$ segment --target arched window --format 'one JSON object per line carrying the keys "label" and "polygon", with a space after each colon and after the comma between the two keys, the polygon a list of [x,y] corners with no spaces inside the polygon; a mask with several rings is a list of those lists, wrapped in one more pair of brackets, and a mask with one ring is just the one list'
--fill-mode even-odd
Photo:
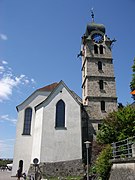
{"label": "arched window", "polygon": [[100,54],[103,54],[103,45],[101,45],[99,46]]}
{"label": "arched window", "polygon": [[105,111],[105,101],[101,101],[101,111]]}
{"label": "arched window", "polygon": [[63,100],[59,100],[56,105],[56,127],[65,127],[65,104]]}
{"label": "arched window", "polygon": [[94,48],[94,53],[97,54],[98,54],[98,47],[95,43]]}
{"label": "arched window", "polygon": [[23,135],[30,135],[31,127],[32,113],[32,108],[28,107],[30,108],[28,108],[25,110],[24,123],[23,131]]}
{"label": "arched window", "polygon": [[99,80],[99,86],[100,90],[103,90],[104,88],[103,80]]}
{"label": "arched window", "polygon": [[102,70],[102,62],[100,61],[98,61],[98,70]]}
{"label": "arched window", "polygon": [[22,174],[23,168],[23,160],[20,160],[19,163],[19,168],[18,169],[20,174]]}

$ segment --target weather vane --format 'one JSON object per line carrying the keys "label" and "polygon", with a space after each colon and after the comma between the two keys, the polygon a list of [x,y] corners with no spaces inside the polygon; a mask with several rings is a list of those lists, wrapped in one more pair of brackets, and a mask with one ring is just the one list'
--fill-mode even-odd
{"label": "weather vane", "polygon": [[92,22],[94,22],[94,15],[93,8],[91,8],[91,12]]}

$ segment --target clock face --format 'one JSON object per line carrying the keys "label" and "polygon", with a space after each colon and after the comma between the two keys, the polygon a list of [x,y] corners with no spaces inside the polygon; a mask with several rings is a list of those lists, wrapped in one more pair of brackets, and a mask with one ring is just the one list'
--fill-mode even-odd
{"label": "clock face", "polygon": [[97,43],[99,43],[103,42],[103,36],[101,34],[97,33],[96,33],[92,35],[92,40]]}

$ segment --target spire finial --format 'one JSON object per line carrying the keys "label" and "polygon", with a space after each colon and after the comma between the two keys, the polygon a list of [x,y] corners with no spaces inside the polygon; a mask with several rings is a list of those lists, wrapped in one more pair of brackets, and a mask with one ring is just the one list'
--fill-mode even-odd
{"label": "spire finial", "polygon": [[92,22],[94,22],[94,14],[93,10],[95,9],[91,8],[91,12]]}

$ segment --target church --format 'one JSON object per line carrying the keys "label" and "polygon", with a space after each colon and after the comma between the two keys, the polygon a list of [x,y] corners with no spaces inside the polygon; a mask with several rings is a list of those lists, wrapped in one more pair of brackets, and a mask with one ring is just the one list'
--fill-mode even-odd
{"label": "church", "polygon": [[42,172],[48,176],[72,175],[78,175],[83,173],[83,167],[84,159],[86,159],[86,149],[84,143],[87,140],[91,142],[95,139],[96,133],[100,127],[103,118],[110,112],[117,109],[116,83],[115,80],[113,63],[112,52],[112,45],[115,40],[111,40],[106,34],[106,30],[104,25],[95,23],[93,12],[92,15],[92,22],[87,24],[85,33],[82,37],[81,48],[79,56],[82,58],[82,99],[74,92],[62,81],[51,84],[36,90],[25,100],[17,106],[18,118],[16,130],[16,140],[14,150],[12,176],[16,175],[18,169],[21,169],[21,172],[29,173],[34,159],[38,159],[39,166]]}

